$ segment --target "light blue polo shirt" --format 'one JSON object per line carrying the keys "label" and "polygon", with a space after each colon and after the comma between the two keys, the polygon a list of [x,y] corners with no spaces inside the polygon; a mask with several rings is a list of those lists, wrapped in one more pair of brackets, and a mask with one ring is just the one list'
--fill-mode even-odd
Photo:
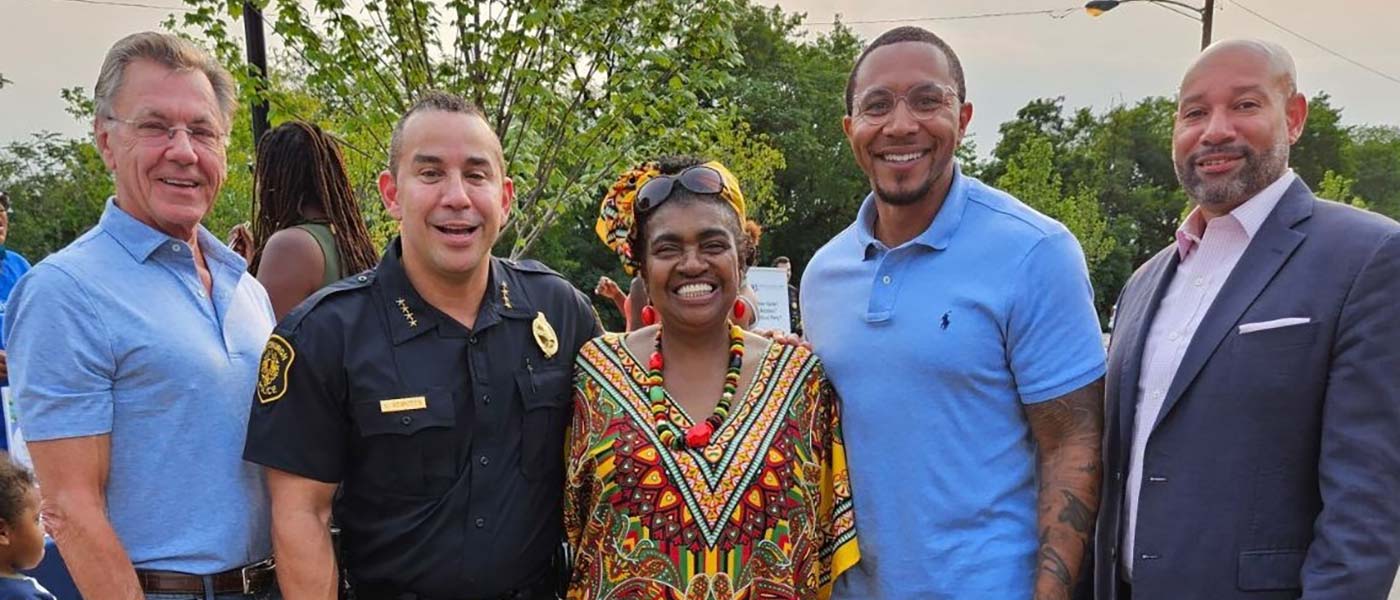
{"label": "light blue polo shirt", "polygon": [[199,228],[198,241],[213,279],[212,302],[198,279],[190,246],[137,221],[109,200],[97,226],[37,265],[14,287],[4,327],[14,399],[24,437],[32,441],[110,434],[111,456],[107,489],[108,517],[136,568],[211,574],[264,559],[271,555],[268,500],[260,468],[241,459],[260,355],[275,323],[265,289],[246,273],[245,262],[206,230]]}
{"label": "light blue polo shirt", "polygon": [[1078,242],[1062,225],[977,180],[956,173],[946,200],[929,228],[916,238],[890,249],[872,236],[876,215],[874,194],[865,199],[856,221],[819,250],[806,269],[800,290],[805,330],[843,401],[843,425],[850,468],[861,561],[836,584],[835,599],[1015,599],[1031,597],[1037,547],[1035,451],[1022,405],[1054,399],[1091,383],[1105,373],[1105,360],[1086,267]]}

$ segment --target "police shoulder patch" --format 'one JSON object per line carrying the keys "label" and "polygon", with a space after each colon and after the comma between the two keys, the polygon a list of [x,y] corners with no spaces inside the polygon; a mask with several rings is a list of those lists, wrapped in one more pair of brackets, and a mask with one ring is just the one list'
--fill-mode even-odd
{"label": "police shoulder patch", "polygon": [[259,362],[258,381],[256,392],[257,401],[261,404],[268,404],[281,398],[287,390],[289,369],[295,357],[295,351],[289,342],[280,335],[273,334],[269,340]]}

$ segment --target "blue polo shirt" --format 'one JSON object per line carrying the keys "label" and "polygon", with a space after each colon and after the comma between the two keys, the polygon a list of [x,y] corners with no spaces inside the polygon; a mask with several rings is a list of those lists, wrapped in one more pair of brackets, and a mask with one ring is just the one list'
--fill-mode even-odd
{"label": "blue polo shirt", "polygon": [[13,289],[4,326],[14,402],[25,440],[36,441],[106,434],[110,436],[110,470],[106,489],[108,518],[136,568],[211,574],[267,558],[271,554],[268,499],[260,468],[241,459],[260,356],[275,322],[264,288],[246,273],[245,262],[201,226],[197,238],[213,280],[211,299],[198,279],[190,246],[135,220],[109,200],[98,225],[34,267]]}
{"label": "blue polo shirt", "polygon": [[905,244],[890,249],[873,237],[876,212],[874,194],[865,199],[856,221],[819,250],[805,271],[800,290],[804,328],[843,401],[843,420],[862,560],[836,584],[835,599],[994,599],[1031,597],[1037,547],[1035,451],[1022,405],[1048,401],[1091,383],[1105,373],[1105,357],[1084,258],[1076,239],[1061,225],[1002,192],[957,172],[941,210],[925,232]]}

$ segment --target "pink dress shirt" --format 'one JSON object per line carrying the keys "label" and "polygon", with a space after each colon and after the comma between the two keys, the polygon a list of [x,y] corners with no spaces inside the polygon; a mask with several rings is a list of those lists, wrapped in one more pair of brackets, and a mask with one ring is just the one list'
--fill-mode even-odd
{"label": "pink dress shirt", "polygon": [[1148,438],[1161,410],[1165,396],[1198,326],[1255,234],[1296,177],[1291,169],[1276,181],[1228,214],[1207,221],[1199,207],[1194,208],[1175,234],[1180,263],[1164,295],[1148,332],[1143,352],[1126,492],[1126,521],[1123,533],[1121,556],[1125,575],[1131,581],[1139,494],[1143,478],[1142,463]]}

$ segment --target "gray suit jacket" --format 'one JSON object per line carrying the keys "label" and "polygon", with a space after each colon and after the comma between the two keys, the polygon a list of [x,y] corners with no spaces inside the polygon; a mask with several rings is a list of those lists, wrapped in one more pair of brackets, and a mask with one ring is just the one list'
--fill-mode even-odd
{"label": "gray suit jacket", "polygon": [[[1400,562],[1400,225],[1384,217],[1316,198],[1301,180],[1293,183],[1256,234],[1192,337],[1146,445],[1136,530],[1133,600],[1321,599],[1384,600]],[[1116,600],[1124,495],[1144,340],[1179,261],[1174,244],[1154,256],[1133,275],[1121,295],[1109,353],[1104,454],[1105,478],[1095,548],[1095,586],[1098,599]],[[1241,334],[1238,325],[1303,316],[1309,323]]]}

